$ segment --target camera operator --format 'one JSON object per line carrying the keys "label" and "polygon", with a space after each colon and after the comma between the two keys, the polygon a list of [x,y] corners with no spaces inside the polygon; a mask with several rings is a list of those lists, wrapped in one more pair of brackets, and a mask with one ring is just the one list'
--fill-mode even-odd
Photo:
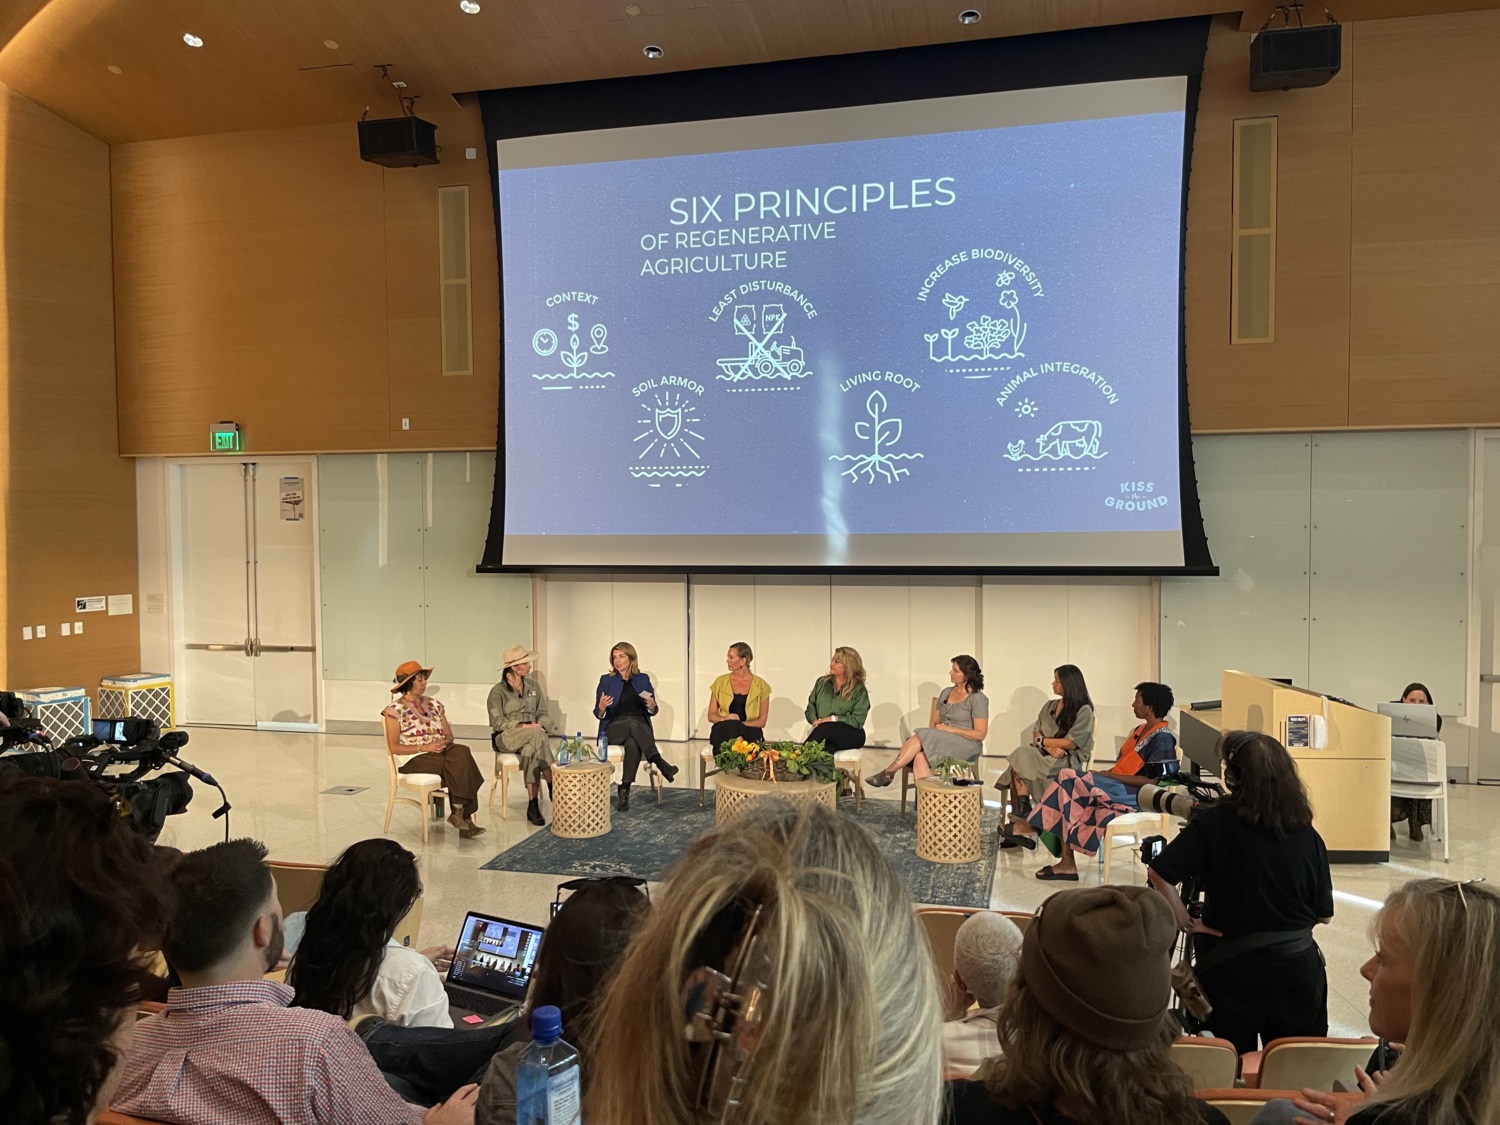
{"label": "camera operator", "polygon": [[[1292,758],[1276,739],[1258,732],[1236,731],[1222,734],[1218,746],[1228,797],[1198,812],[1150,865],[1148,879],[1171,905],[1180,931],[1191,934],[1197,953],[1195,970],[1213,1010],[1206,1023],[1216,1035],[1230,1040],[1241,1055],[1280,1036],[1325,1036],[1327,1032],[1327,980],[1323,957],[1312,935],[1313,925],[1331,922],[1333,911],[1331,875],[1325,845],[1312,825],[1312,809]],[[1201,918],[1194,918],[1175,887],[1184,883],[1201,887],[1205,895]]]}

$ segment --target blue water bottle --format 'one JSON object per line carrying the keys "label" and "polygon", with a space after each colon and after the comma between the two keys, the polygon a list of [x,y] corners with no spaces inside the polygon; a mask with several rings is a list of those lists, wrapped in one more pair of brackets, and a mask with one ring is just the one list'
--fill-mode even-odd
{"label": "blue water bottle", "polygon": [[598,735],[597,742],[598,762],[603,763],[608,763],[608,735],[602,732]]}
{"label": "blue water bottle", "polygon": [[517,1125],[581,1125],[579,1055],[574,1047],[561,1039],[561,1017],[559,1008],[550,1005],[536,1008],[531,1015],[532,1042],[521,1056],[517,1070]]}

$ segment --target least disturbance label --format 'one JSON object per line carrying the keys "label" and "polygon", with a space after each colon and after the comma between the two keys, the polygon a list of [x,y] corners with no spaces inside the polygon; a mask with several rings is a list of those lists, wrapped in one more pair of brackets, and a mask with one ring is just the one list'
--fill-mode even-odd
{"label": "least disturbance label", "polygon": [[581,1120],[580,1105],[580,1088],[579,1067],[571,1066],[564,1071],[549,1078],[548,1089],[548,1125],[580,1125]]}

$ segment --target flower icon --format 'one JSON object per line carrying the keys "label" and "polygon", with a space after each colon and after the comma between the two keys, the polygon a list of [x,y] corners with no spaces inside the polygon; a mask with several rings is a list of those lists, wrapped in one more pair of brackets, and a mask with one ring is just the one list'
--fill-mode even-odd
{"label": "flower icon", "polygon": [[1006,309],[1016,310],[1018,303],[1018,296],[1016,290],[1004,290],[999,297],[999,304]]}
{"label": "flower icon", "polygon": [[1038,413],[1038,408],[1034,401],[1028,398],[1023,400],[1015,407],[1015,413],[1018,417],[1029,418],[1035,418]]}

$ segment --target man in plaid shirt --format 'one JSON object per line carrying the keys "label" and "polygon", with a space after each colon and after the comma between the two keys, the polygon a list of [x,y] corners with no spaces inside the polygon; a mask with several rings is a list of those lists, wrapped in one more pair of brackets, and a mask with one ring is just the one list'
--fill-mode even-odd
{"label": "man in plaid shirt", "polygon": [[467,1086],[430,1111],[403,1102],[385,1082],[361,1040],[336,1015],[291,1006],[292,988],[262,979],[278,963],[282,950],[282,913],[261,843],[243,838],[188,854],[172,873],[179,904],[163,950],[184,985],[171,991],[164,1011],[139,1022],[111,1105],[116,1111],[182,1125],[472,1125],[477,1086]]}

